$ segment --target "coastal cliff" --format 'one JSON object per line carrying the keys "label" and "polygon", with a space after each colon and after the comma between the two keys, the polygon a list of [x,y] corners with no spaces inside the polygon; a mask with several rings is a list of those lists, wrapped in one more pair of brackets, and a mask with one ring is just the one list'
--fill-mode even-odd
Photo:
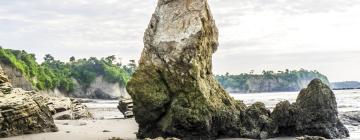
{"label": "coastal cliff", "polygon": [[35,55],[24,51],[7,49],[0,48],[0,64],[4,69],[5,74],[9,76],[9,80],[14,87],[21,88],[27,90],[32,90],[53,95],[62,95],[72,97],[102,99],[116,99],[122,96],[128,96],[125,87],[128,80],[136,66],[135,64],[131,63],[127,65],[123,65],[120,63],[115,63],[115,56],[111,56],[99,59],[93,57],[88,59],[80,59],[76,60],[73,56],[70,62],[65,63],[55,59],[50,55],[46,55],[43,63],[39,64],[36,61]]}
{"label": "coastal cliff", "polygon": [[25,90],[33,90],[33,88],[31,84],[23,75],[19,70],[7,64],[0,62],[0,66],[1,66],[4,72],[8,77],[9,81],[14,87],[21,88]]}
{"label": "coastal cliff", "polygon": [[217,75],[216,78],[219,82],[228,92],[235,93],[250,93],[273,92],[299,91],[304,88],[306,88],[310,81],[316,78],[322,80],[326,85],[330,85],[328,78],[324,75],[317,71],[310,71],[301,69],[299,70],[294,70],[290,71],[288,70],[275,72],[271,71],[265,71],[261,74],[245,73],[237,75],[225,74],[227,75]]}

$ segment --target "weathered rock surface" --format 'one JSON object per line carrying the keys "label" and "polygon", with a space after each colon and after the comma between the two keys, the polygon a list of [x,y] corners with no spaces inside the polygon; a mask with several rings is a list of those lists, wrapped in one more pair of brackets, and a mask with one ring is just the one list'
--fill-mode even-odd
{"label": "weathered rock surface", "polygon": [[54,123],[52,118],[51,113],[46,101],[42,96],[38,96],[34,93],[15,88],[15,89],[11,88],[11,84],[8,83],[9,81],[0,68],[0,91],[1,95],[0,100],[0,137],[5,137],[18,135],[44,132],[57,131],[57,128]]}
{"label": "weathered rock surface", "polygon": [[123,114],[125,119],[128,118],[132,118],[134,116],[133,111],[133,102],[131,98],[121,97],[120,98],[120,99],[118,107],[119,111]]}
{"label": "weathered rock surface", "polygon": [[315,79],[309,84],[307,88],[302,90],[298,96],[296,102],[292,104],[286,101],[278,104],[277,105],[272,114],[272,117],[277,128],[278,134],[281,135],[294,136],[307,135],[320,136],[331,139],[336,138],[344,138],[349,136],[349,132],[344,126],[338,117],[337,105],[334,93],[331,90],[328,86],[323,83],[319,79]]}
{"label": "weathered rock surface", "polygon": [[73,79],[75,86],[74,85],[75,90],[72,92],[68,94],[72,96],[72,97],[81,98],[101,99],[117,99],[121,96],[129,96],[127,92],[126,91],[125,86],[123,86],[118,83],[111,83],[104,80],[103,76],[98,76],[90,85],[89,87],[84,87],[80,85],[76,79]]}
{"label": "weathered rock surface", "polygon": [[[297,135],[330,133],[331,138],[336,138],[346,136],[346,132],[337,118],[336,103],[333,96],[320,85],[321,90],[317,90],[318,83],[299,94],[297,109],[305,116],[293,115],[288,110],[293,107],[289,103],[279,107],[278,111],[274,115],[261,103],[256,103],[249,107],[240,101],[234,100],[214,79],[212,71],[212,54],[216,51],[218,44],[218,33],[206,0],[159,0],[158,5],[144,36],[144,49],[137,69],[127,86],[127,90],[133,99],[135,119],[139,125],[138,138],[177,137],[183,139],[213,139],[219,137],[243,137],[259,139],[272,137],[280,134]],[[299,123],[298,129],[291,129],[292,125],[288,127],[287,122],[291,124],[293,120],[288,120],[286,115],[291,118],[295,118],[294,122]],[[324,108],[321,112],[326,115],[314,116],[314,105],[318,108]],[[284,122],[279,118],[284,117]],[[329,122],[325,121],[330,118]]]}
{"label": "weathered rock surface", "polygon": [[343,112],[340,116],[340,119],[345,125],[360,126],[360,112],[358,111],[351,111],[347,112]]}
{"label": "weathered rock surface", "polygon": [[72,120],[87,119],[91,119],[92,117],[91,113],[88,110],[86,105],[82,104],[79,100],[66,97],[47,97],[47,104],[52,111],[53,117],[56,120]]}
{"label": "weathered rock surface", "polygon": [[29,91],[33,90],[31,83],[26,80],[25,76],[23,76],[21,72],[17,69],[13,67],[8,64],[4,63],[0,61],[0,66],[1,66],[3,71],[2,71],[8,78],[8,82],[15,88],[19,88],[23,89],[27,91]]}

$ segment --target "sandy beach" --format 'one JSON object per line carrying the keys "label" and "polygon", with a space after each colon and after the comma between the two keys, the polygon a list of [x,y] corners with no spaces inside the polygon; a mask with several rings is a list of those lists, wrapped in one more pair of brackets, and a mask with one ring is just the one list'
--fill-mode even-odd
{"label": "sandy beach", "polygon": [[[66,120],[56,120],[55,122],[60,131],[52,133],[46,133],[27,135],[12,137],[2,139],[6,140],[106,140],[112,137],[119,137],[126,140],[132,140],[136,138],[135,133],[137,129],[137,123],[132,119],[125,120],[121,119],[114,120],[76,120],[72,121]],[[103,132],[105,131],[109,131],[111,132]]]}
{"label": "sandy beach", "polygon": [[[92,101],[86,104],[94,117],[94,120],[56,120],[55,122],[59,130],[58,132],[27,135],[5,138],[1,140],[107,140],[113,137],[118,137],[127,140],[132,140],[136,139],[136,134],[138,126],[134,119],[120,119],[123,117],[116,107],[118,101],[114,100],[90,100]],[[265,103],[269,109],[274,107],[276,103],[282,100],[288,100],[292,102],[296,99],[297,92],[287,92],[285,93],[271,93],[249,94],[231,94],[234,98],[243,100],[247,104],[252,104],[253,102],[260,101]],[[340,114],[350,111],[360,111],[360,105],[357,103],[360,102],[360,90],[350,90],[346,91],[335,91],[337,99]],[[351,137],[348,139],[360,139],[360,126],[352,125],[346,125],[350,132]],[[283,137],[285,138],[275,138],[272,140],[293,140],[296,138]],[[228,138],[219,140],[247,140],[245,139],[229,139]]]}

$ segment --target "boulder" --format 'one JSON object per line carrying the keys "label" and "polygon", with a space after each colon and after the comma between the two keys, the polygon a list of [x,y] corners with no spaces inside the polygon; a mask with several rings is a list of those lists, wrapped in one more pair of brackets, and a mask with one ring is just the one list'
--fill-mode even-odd
{"label": "boulder", "polygon": [[88,110],[87,106],[81,103],[79,100],[75,99],[71,99],[72,103],[71,105],[71,109],[70,109],[72,113],[73,117],[74,120],[85,119],[92,119],[92,115],[91,114]]}
{"label": "boulder", "polygon": [[340,116],[340,120],[342,120],[342,121],[345,125],[360,126],[360,112],[358,111],[350,111],[346,112],[343,112]]}
{"label": "boulder", "polygon": [[292,104],[286,101],[281,103],[277,104],[272,114],[273,122],[277,129],[277,134],[281,135],[292,136],[310,135],[317,136],[321,136],[329,139],[340,138],[344,138],[349,136],[349,133],[347,129],[338,118],[337,103],[334,94],[328,86],[318,79],[313,79],[315,80],[311,81],[307,88],[302,90],[298,96],[296,102]]}
{"label": "boulder", "polygon": [[133,113],[133,102],[131,98],[120,97],[120,99],[118,107],[119,110],[123,115],[125,119],[130,118],[132,118],[134,116]]}
{"label": "boulder", "polygon": [[70,98],[66,97],[47,97],[48,105],[51,108],[53,108],[53,118],[56,120],[71,120],[88,119],[92,119],[92,115],[91,114],[88,110],[87,106],[81,103],[80,100]]}
{"label": "boulder", "polygon": [[256,139],[265,139],[271,137],[272,134],[273,136],[272,131],[274,128],[272,124],[271,111],[266,108],[264,103],[258,102],[256,102],[245,110],[245,113],[242,114],[240,119],[242,123],[240,131],[241,137],[251,138]]}

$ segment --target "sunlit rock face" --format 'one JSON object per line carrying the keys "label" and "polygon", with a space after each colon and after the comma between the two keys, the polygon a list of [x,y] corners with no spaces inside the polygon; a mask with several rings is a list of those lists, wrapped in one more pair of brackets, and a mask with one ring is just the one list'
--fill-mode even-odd
{"label": "sunlit rock face", "polygon": [[214,78],[212,72],[212,55],[216,50],[218,43],[218,32],[211,14],[206,0],[159,0],[156,10],[145,33],[144,40],[144,49],[139,63],[139,67],[128,84],[127,89],[134,102],[134,111],[136,120],[139,124],[139,131],[138,136],[141,138],[147,137],[154,138],[158,136],[172,136],[184,138],[212,138],[221,135],[231,135],[238,136],[239,129],[227,129],[230,128],[238,128],[238,124],[233,122],[238,122],[241,108],[245,108],[244,104],[235,102],[219,85]]}
{"label": "sunlit rock face", "polygon": [[340,121],[338,117],[337,104],[335,96],[331,89],[319,79],[315,79],[309,84],[307,88],[302,90],[298,96],[296,102],[292,104],[286,101],[278,104],[277,105],[272,114],[275,123],[278,129],[277,130],[279,135],[286,135],[290,136],[297,135],[305,135],[320,136],[331,139],[338,138],[344,138],[349,136],[349,132]]}

